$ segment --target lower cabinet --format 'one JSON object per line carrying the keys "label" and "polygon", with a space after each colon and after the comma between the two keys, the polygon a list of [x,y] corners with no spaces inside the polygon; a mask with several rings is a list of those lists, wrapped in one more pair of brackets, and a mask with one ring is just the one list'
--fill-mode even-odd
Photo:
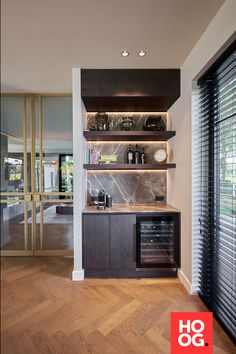
{"label": "lower cabinet", "polygon": [[177,269],[180,265],[180,214],[178,213],[144,215],[128,214],[114,214],[91,213],[83,215],[83,265],[85,272],[85,276],[100,277],[157,277],[166,276],[175,277],[177,274]]}
{"label": "lower cabinet", "polygon": [[135,241],[136,237],[136,215],[107,215],[87,214],[83,216],[83,264],[85,269],[132,269],[136,269],[136,245]]}
{"label": "lower cabinet", "polygon": [[101,215],[94,214],[90,215],[83,215],[83,260],[84,268],[93,269],[109,269],[110,265],[110,235],[109,231],[110,227],[109,222],[109,215]]}
{"label": "lower cabinet", "polygon": [[113,269],[136,269],[136,215],[111,215],[110,218],[110,267]]}

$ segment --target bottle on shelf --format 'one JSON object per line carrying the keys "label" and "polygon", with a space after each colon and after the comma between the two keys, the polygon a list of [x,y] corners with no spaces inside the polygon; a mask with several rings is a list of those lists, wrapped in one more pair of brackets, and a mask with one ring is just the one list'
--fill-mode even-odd
{"label": "bottle on shelf", "polygon": [[132,164],[134,160],[134,153],[132,149],[131,144],[129,144],[129,147],[127,153],[127,162],[128,164]]}
{"label": "bottle on shelf", "polygon": [[140,161],[141,159],[141,164],[145,164],[146,162],[146,154],[144,150],[144,146],[143,145],[142,150],[140,156],[141,156]]}
{"label": "bottle on shelf", "polygon": [[137,143],[136,146],[134,153],[134,162],[135,164],[139,164],[140,162],[140,154]]}

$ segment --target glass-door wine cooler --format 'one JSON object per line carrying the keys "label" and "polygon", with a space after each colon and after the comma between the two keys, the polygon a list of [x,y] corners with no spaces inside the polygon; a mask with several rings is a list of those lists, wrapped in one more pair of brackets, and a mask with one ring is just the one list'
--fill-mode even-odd
{"label": "glass-door wine cooler", "polygon": [[137,225],[137,253],[136,251],[137,259],[136,258],[137,268],[175,268],[180,266],[180,246],[179,237],[180,233],[179,226],[179,214],[176,213],[171,215],[162,214],[157,216],[145,216],[137,217],[136,227]]}

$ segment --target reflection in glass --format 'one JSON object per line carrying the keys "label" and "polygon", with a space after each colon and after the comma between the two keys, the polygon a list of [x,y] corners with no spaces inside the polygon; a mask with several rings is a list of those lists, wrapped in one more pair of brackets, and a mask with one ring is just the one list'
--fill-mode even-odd
{"label": "reflection in glass", "polygon": [[[23,192],[24,190],[24,171],[23,156],[22,154],[22,158],[13,158],[13,153],[12,154],[8,153],[8,157],[3,156],[4,181],[8,186],[7,191],[10,192]],[[12,156],[12,157],[9,157],[9,155]],[[15,155],[16,157],[16,152]]]}
{"label": "reflection in glass", "polygon": [[31,233],[31,229],[27,223],[25,227],[25,213],[29,218],[31,215],[31,203],[15,202],[9,202],[0,204],[1,212],[1,250],[32,250]]}
{"label": "reflection in glass", "polygon": [[62,249],[73,249],[73,208],[72,204],[68,203],[64,204],[60,203],[56,204],[44,203],[43,214],[43,222],[44,220],[43,229],[43,250]]}
{"label": "reflection in glass", "polygon": [[[23,107],[23,97],[7,96],[2,96],[1,99],[1,150],[1,192],[24,192],[24,178],[25,180],[24,171],[24,140]],[[30,181],[30,140],[28,137],[27,142],[27,156],[28,162],[27,169],[28,181]],[[28,132],[30,124],[30,116],[26,115],[26,132]]]}
{"label": "reflection in glass", "polygon": [[55,154],[47,154],[49,155],[43,157],[43,167],[44,177],[43,182],[44,188],[44,192],[58,192],[59,190],[59,156]]}
{"label": "reflection in glass", "polygon": [[59,157],[59,188],[60,192],[73,192],[73,156],[71,155],[66,155],[60,154]]}
{"label": "reflection in glass", "polygon": [[24,148],[23,127],[22,104],[22,97],[6,97],[2,96],[1,99],[1,192],[22,192],[24,188],[24,154],[23,156]]}
{"label": "reflection in glass", "polygon": [[[42,143],[43,155],[43,178],[44,192],[69,192],[73,191],[73,159],[72,155],[73,149],[72,122],[72,97],[46,96],[42,98],[42,135],[43,139]],[[35,169],[38,169],[37,164]]]}
{"label": "reflection in glass", "polygon": [[[73,203],[52,203],[48,202],[46,203],[41,203],[41,210],[38,204],[36,210],[36,250],[40,250],[40,243],[42,246],[42,250],[73,250]],[[41,224],[41,237],[40,234],[40,222],[43,221],[43,224]],[[31,223],[31,219],[27,221]],[[42,240],[39,239],[42,237]]]}

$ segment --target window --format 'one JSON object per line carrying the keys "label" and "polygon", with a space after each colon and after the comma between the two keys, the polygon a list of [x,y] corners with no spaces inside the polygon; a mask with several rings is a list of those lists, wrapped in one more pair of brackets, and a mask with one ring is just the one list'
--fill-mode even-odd
{"label": "window", "polygon": [[209,308],[224,326],[231,336],[236,340],[236,52],[234,43],[215,66],[198,81],[199,96],[196,101],[198,105],[198,113],[195,124],[194,140],[195,152],[193,164],[193,196],[194,200],[193,205],[194,210],[193,215],[193,257],[198,258],[198,266],[194,265],[194,280],[198,279],[198,289],[200,295]]}

